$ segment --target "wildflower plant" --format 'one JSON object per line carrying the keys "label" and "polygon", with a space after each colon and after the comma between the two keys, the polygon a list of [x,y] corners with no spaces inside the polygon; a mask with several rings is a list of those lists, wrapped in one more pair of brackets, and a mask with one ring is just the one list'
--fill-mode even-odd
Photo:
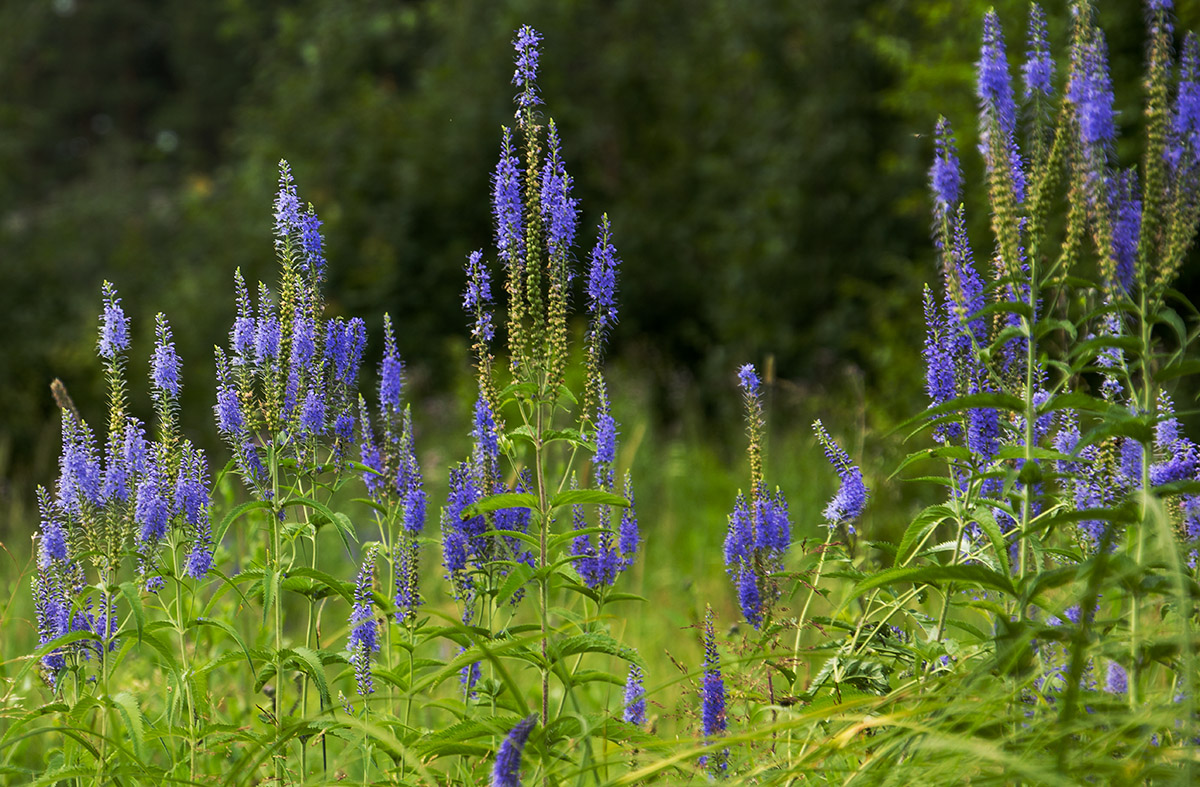
{"label": "wildflower plant", "polygon": [[[463,305],[469,314],[478,382],[470,457],[450,471],[450,497],[442,516],[444,566],[461,606],[463,624],[481,622],[490,630],[499,616],[521,601],[526,584],[535,586],[539,631],[536,661],[541,672],[540,713],[542,725],[550,724],[551,675],[557,674],[551,597],[565,589],[595,603],[598,616],[606,603],[624,598],[610,589],[619,575],[633,564],[639,541],[629,476],[618,486],[618,425],[612,413],[603,370],[604,344],[617,319],[616,285],[619,263],[608,218],[601,217],[586,279],[587,329],[583,401],[566,386],[570,305],[579,210],[559,131],[553,119],[543,120],[537,82],[540,37],[532,28],[522,27],[515,41],[516,129],[504,128],[492,190],[496,248],[507,302],[507,360],[497,362],[497,317],[492,274],[481,250],[468,255]],[[598,625],[584,620],[577,631],[579,652],[614,652],[615,643]],[[590,456],[591,488],[579,489],[577,463]],[[474,637],[464,660],[490,646]],[[570,555],[557,561],[553,554],[563,547]],[[616,649],[624,658],[637,661],[631,651]],[[561,690],[576,691],[569,676]],[[555,523],[572,525],[556,532]],[[561,414],[573,412],[573,423]]]}
{"label": "wildflower plant", "polygon": [[748,427],[751,480],[749,497],[739,492],[730,517],[724,548],[726,569],[735,584],[743,617],[756,629],[761,627],[769,616],[771,604],[780,593],[774,575],[782,570],[784,557],[791,544],[791,527],[786,499],[778,488],[772,493],[768,492],[763,476],[763,443],[764,419],[761,388],[762,384],[753,365],[747,364],[739,369],[738,377],[743,393]]}
{"label": "wildflower plant", "polygon": [[[984,668],[1004,677],[1031,717],[1070,726],[1096,702],[1095,664],[1108,669],[1104,690],[1123,698],[1132,714],[1150,706],[1166,686],[1195,686],[1195,661],[1151,655],[1180,648],[1194,620],[1173,610],[1195,575],[1187,564],[1191,485],[1197,480],[1190,441],[1182,435],[1166,388],[1185,371],[1192,336],[1181,316],[1195,311],[1172,286],[1197,227],[1198,173],[1189,122],[1196,43],[1190,33],[1177,51],[1170,2],[1149,2],[1144,157],[1136,167],[1116,160],[1117,117],[1103,31],[1091,2],[1072,3],[1073,23],[1066,70],[1055,69],[1044,12],[1031,4],[1021,100],[1017,100],[1001,20],[994,11],[985,16],[978,68],[979,132],[992,234],[986,255],[976,251],[968,232],[969,205],[950,123],[939,118],[930,178],[940,283],[924,290],[926,387],[931,407],[912,425],[935,443],[910,455],[902,468],[937,461],[946,501],[921,511],[890,550],[892,566],[860,578],[850,592],[858,617],[827,674],[833,688],[868,673],[911,675],[937,686],[944,673],[978,676]],[[843,489],[826,514],[853,507],[861,480],[843,475]],[[1061,770],[1080,750],[1077,737],[1052,754]],[[1065,615],[1067,609],[1099,609],[1099,615]],[[858,681],[883,694],[891,684]],[[839,469],[846,464],[833,448],[829,457]],[[1107,644],[1103,657],[1096,647],[1101,629]]]}

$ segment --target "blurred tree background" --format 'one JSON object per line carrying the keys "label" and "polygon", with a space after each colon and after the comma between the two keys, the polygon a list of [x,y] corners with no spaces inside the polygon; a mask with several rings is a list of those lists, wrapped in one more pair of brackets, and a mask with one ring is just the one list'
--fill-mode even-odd
{"label": "blurred tree background", "polygon": [[[861,378],[876,422],[888,423],[923,406],[919,282],[933,278],[925,179],[937,114],[953,118],[970,183],[980,182],[974,137],[974,64],[986,2],[978,0],[604,0],[211,0],[17,0],[0,4],[0,317],[6,339],[0,358],[0,496],[28,495],[33,481],[48,482],[56,459],[58,418],[47,385],[61,376],[91,421],[103,407],[103,383],[93,350],[102,279],[115,282],[135,323],[134,359],[149,356],[154,311],[169,315],[185,365],[185,420],[191,433],[211,432],[212,345],[223,341],[233,316],[232,270],[274,284],[271,205],[279,158],[289,159],[301,192],[324,220],[332,313],[362,315],[378,339],[383,311],[390,311],[420,399],[453,390],[466,374],[461,266],[469,250],[490,246],[489,179],[499,148],[499,128],[512,119],[511,38],[518,24],[532,23],[545,37],[540,80],[548,114],[559,122],[582,210],[580,262],[602,210],[610,213],[622,259],[622,315],[612,354],[629,378],[642,379],[653,419],[738,422],[732,372],[740,362],[772,360],[778,377],[834,400]],[[1101,24],[1108,31],[1123,134],[1138,132],[1144,27],[1140,2],[1100,2]],[[1024,53],[1028,5],[997,1],[1015,70]],[[1067,3],[1048,0],[1052,40],[1062,63],[1069,27]],[[1200,27],[1200,3],[1180,6],[1180,28]],[[971,212],[977,248],[986,240],[988,215]]]}

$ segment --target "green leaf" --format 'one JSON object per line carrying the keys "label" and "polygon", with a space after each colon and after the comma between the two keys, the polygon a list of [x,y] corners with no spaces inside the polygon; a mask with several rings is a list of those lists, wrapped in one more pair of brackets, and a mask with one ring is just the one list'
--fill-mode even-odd
{"label": "green leaf", "polygon": [[532,569],[524,563],[517,563],[515,567],[511,570],[500,587],[496,592],[494,603],[497,607],[505,602],[532,578]]}
{"label": "green leaf", "polygon": [[582,634],[575,635],[553,643],[551,649],[558,660],[577,654],[590,652],[601,653],[616,656],[630,662],[635,663],[644,668],[644,663],[635,651],[630,648],[619,643],[609,635],[597,632],[590,632]]}
{"label": "green leaf", "polygon": [[1153,429],[1147,422],[1145,418],[1129,415],[1121,416],[1113,412],[1106,420],[1091,429],[1082,436],[1077,444],[1077,451],[1087,446],[1100,442],[1109,437],[1120,436],[1129,437],[1144,444],[1150,443],[1153,439]]}
{"label": "green leaf", "polygon": [[220,544],[226,532],[233,522],[243,515],[251,511],[263,509],[270,510],[272,506],[271,502],[267,501],[256,500],[240,504],[228,512],[214,531],[213,539],[213,544]]}
{"label": "green leaf", "polygon": [[928,532],[947,519],[952,519],[955,515],[953,510],[947,506],[941,505],[935,505],[928,507],[915,517],[906,530],[902,537],[896,556],[895,564],[899,566],[907,562],[916,543],[922,539]]}
{"label": "green leaf", "polygon": [[525,398],[533,397],[537,392],[537,384],[530,382],[514,382],[501,390],[498,395],[501,404],[513,400],[519,396]]}
{"label": "green leaf", "polygon": [[995,453],[994,458],[999,460],[1016,459],[1025,459],[1027,451],[1030,458],[1041,460],[1062,461],[1079,461],[1078,457],[1053,450],[1034,446],[1007,445],[1002,447]]}
{"label": "green leaf", "polygon": [[625,592],[609,592],[604,597],[605,604],[623,601],[633,601],[646,602],[649,600],[641,595]]}
{"label": "green leaf", "polygon": [[146,623],[146,615],[140,592],[131,580],[119,584],[119,590],[128,603],[134,620],[138,641],[141,642],[142,636]]}
{"label": "green leaf", "polygon": [[568,505],[585,504],[607,505],[619,507],[629,507],[630,503],[626,498],[603,490],[565,490],[554,495],[549,502],[552,509]]}
{"label": "green leaf", "polygon": [[972,513],[972,519],[979,525],[981,529],[988,537],[991,542],[996,560],[999,564],[1001,573],[1005,576],[1011,575],[1008,557],[1008,549],[1003,535],[990,508],[985,506],[980,506]]}
{"label": "green leaf", "polygon": [[1171,363],[1158,370],[1154,376],[1155,381],[1160,382],[1168,381],[1176,378],[1200,373],[1200,359],[1181,359],[1181,360]]}
{"label": "green leaf", "polygon": [[343,543],[347,556],[353,558],[353,551],[351,546],[351,542],[357,543],[358,539],[357,534],[349,517],[345,514],[341,512],[334,512],[332,522]]}
{"label": "green leaf", "polygon": [[199,617],[188,622],[188,628],[204,626],[210,626],[215,627],[223,631],[232,637],[242,650],[245,656],[250,669],[253,670],[253,661],[250,650],[237,630],[227,623],[219,619],[203,617]]}
{"label": "green leaf", "polygon": [[263,596],[262,623],[263,628],[267,628],[275,597],[278,593],[280,581],[280,575],[269,566],[264,568],[262,579]]}
{"label": "green leaf", "polygon": [[1178,345],[1182,347],[1188,343],[1187,336],[1187,331],[1182,320],[1174,310],[1168,307],[1163,307],[1154,314],[1155,322],[1168,324],[1175,332]]}
{"label": "green leaf", "polygon": [[996,314],[1014,314],[1026,318],[1027,321],[1032,318],[1032,310],[1028,303],[1017,301],[1000,301],[988,305],[971,315],[968,319],[973,320],[987,317]]}
{"label": "green leaf", "polygon": [[625,679],[602,670],[580,670],[570,674],[570,681],[572,685],[579,685],[596,682],[605,683],[617,686],[625,686]]}
{"label": "green leaf", "polygon": [[285,649],[283,653],[304,672],[311,676],[316,684],[319,691],[323,709],[331,708],[333,704],[331,699],[323,663],[317,652],[307,647],[301,646],[296,646],[290,649]]}
{"label": "green leaf", "polygon": [[999,332],[989,345],[988,349],[993,355],[1001,351],[1004,346],[1011,340],[1022,337],[1026,335],[1025,323],[1023,322],[1017,325],[1009,325]]}
{"label": "green leaf", "polygon": [[1036,408],[1036,414],[1041,415],[1063,409],[1072,409],[1100,414],[1106,414],[1115,407],[1105,400],[1080,392],[1073,391],[1054,396]]}
{"label": "green leaf", "polygon": [[892,473],[890,477],[895,477],[905,468],[909,465],[920,460],[944,458],[966,461],[972,459],[972,453],[964,446],[940,446],[939,447],[920,450],[909,454]]}
{"label": "green leaf", "polygon": [[325,586],[342,597],[350,604],[354,603],[352,583],[336,578],[325,572],[305,566],[296,566],[290,570],[289,577],[298,577],[307,578]]}
{"label": "green leaf", "polygon": [[517,508],[524,508],[535,510],[538,505],[538,498],[530,493],[506,492],[487,497],[463,509],[461,517],[467,519],[485,513],[504,509]]}
{"label": "green leaf", "polygon": [[893,568],[872,574],[859,581],[848,596],[854,599],[873,589],[899,583],[930,584],[965,583],[994,589],[1012,595],[1016,594],[1010,578],[1000,573],[977,565],[927,565]]}
{"label": "green leaf", "polygon": [[145,719],[135,697],[128,692],[122,691],[110,697],[111,702],[117,709],[123,720],[133,742],[135,752],[140,760],[145,760]]}
{"label": "green leaf", "polygon": [[1040,339],[1046,335],[1055,331],[1061,330],[1067,335],[1069,343],[1075,341],[1077,334],[1077,330],[1074,324],[1068,320],[1062,319],[1042,318],[1037,321],[1034,326],[1034,336],[1035,340]]}

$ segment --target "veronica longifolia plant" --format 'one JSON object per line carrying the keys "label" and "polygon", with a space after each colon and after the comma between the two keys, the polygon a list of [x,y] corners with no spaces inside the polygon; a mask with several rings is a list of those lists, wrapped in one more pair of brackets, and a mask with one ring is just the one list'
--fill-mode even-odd
{"label": "veronica longifolia plant", "polygon": [[749,496],[739,493],[729,519],[724,551],[726,569],[735,584],[742,613],[746,620],[757,629],[763,624],[779,591],[773,575],[782,569],[784,556],[791,544],[791,527],[786,499],[777,487],[774,493],[768,492],[763,475],[763,441],[764,419],[761,388],[762,384],[753,365],[747,364],[739,370],[738,377],[744,400],[748,427],[751,480]]}
{"label": "veronica longifolia plant", "polygon": [[[507,304],[507,363],[496,363],[494,344],[500,322],[494,315],[493,275],[481,250],[468,256],[463,304],[470,318],[478,383],[470,458],[451,470],[450,497],[441,517],[444,564],[462,608],[463,623],[491,620],[497,603],[520,601],[522,586],[536,576],[541,637],[542,673],[541,718],[549,724],[551,592],[565,586],[603,606],[618,575],[632,565],[639,541],[629,475],[618,484],[618,425],[612,412],[603,371],[604,344],[617,318],[616,288],[619,263],[607,216],[601,218],[586,277],[586,332],[583,402],[565,385],[568,360],[568,319],[572,295],[574,249],[579,212],[559,130],[552,118],[543,124],[537,78],[540,37],[532,28],[522,27],[515,40],[516,130],[504,128],[492,192],[496,247]],[[552,549],[561,542],[569,547],[573,569],[552,568]],[[591,489],[578,489],[579,463],[590,454]],[[572,531],[555,535],[554,524],[572,522]],[[469,695],[474,681],[469,665],[463,669]],[[589,518],[585,506],[595,507],[596,518]],[[561,415],[574,411],[574,425]]]}

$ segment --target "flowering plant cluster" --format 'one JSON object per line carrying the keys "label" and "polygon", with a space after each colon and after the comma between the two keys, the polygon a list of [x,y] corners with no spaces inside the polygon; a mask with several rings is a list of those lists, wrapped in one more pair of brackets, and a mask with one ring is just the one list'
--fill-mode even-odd
{"label": "flowering plant cluster", "polygon": [[[1139,167],[1121,167],[1106,44],[1090,2],[1074,3],[1068,69],[1057,74],[1044,11],[1031,5],[1021,99],[1016,96],[999,15],[985,16],[978,74],[981,143],[993,240],[986,258],[972,245],[966,189],[949,120],[938,120],[930,179],[939,285],[923,290],[927,410],[909,422],[919,446],[896,473],[926,467],[940,497],[890,534],[887,511],[866,522],[869,476],[818,419],[812,429],[839,484],[825,508],[797,506],[765,482],[766,382],[751,363],[736,372],[747,419],[749,480],[725,521],[723,592],[697,581],[705,606],[680,626],[695,657],[670,678],[629,644],[641,533],[604,356],[617,320],[619,258],[609,217],[601,216],[583,275],[575,273],[580,210],[558,125],[544,116],[538,77],[541,37],[527,25],[516,32],[515,127],[503,128],[491,192],[495,255],[468,254],[464,295],[475,368],[469,454],[451,466],[436,539],[424,532],[429,499],[395,326],[384,314],[376,391],[359,390],[369,333],[367,320],[326,313],[324,241],[315,208],[302,206],[290,167],[282,161],[273,217],[278,288],[234,278],[236,316],[225,347],[217,347],[214,418],[231,458],[216,475],[180,427],[181,366],[166,317],[158,315],[149,377],[157,434],[132,416],[125,373],[132,330],[113,285],[105,283],[98,352],[108,376],[108,428],[101,442],[57,384],[63,439],[57,488],[40,488],[34,603],[39,644],[13,686],[36,664],[50,699],[0,733],[0,769],[50,782],[205,783],[219,770],[228,782],[442,784],[617,784],[736,779],[771,784],[827,778],[1045,781],[1106,763],[1121,780],[1188,779],[1200,738],[1194,637],[1200,522],[1200,448],[1187,436],[1170,388],[1193,370],[1194,311],[1172,287],[1200,222],[1200,39],[1188,33],[1176,55],[1173,11],[1168,0],[1150,0],[1145,155]],[[61,732],[62,745],[38,768],[11,762],[23,740]],[[570,350],[573,298],[579,301],[582,348]],[[739,619],[724,634],[714,605]],[[673,613],[644,605],[655,626]],[[821,537],[793,550],[794,533]],[[440,565],[421,556],[440,543]]]}

